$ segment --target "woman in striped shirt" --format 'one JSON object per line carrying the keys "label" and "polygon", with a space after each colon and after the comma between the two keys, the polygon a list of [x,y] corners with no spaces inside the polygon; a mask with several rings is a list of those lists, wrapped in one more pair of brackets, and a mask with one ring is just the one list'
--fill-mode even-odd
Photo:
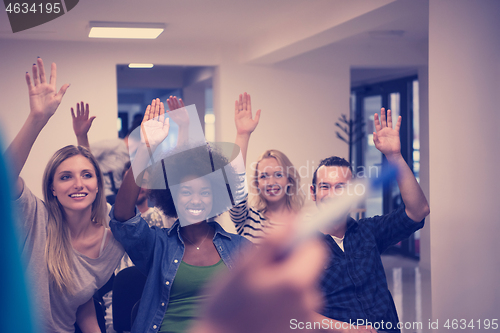
{"label": "woman in striped shirt", "polygon": [[[242,185],[238,190],[236,195],[238,204],[230,210],[230,217],[236,227],[238,234],[242,235],[254,243],[259,243],[274,226],[291,222],[296,219],[304,203],[305,194],[300,187],[300,175],[286,155],[277,150],[266,150],[259,158],[252,173],[250,185],[251,190],[255,198],[250,206],[248,202],[248,193],[244,185],[245,173],[241,173]],[[237,130],[236,144],[240,147],[244,162],[246,163],[246,155],[250,136],[258,124],[260,116],[260,109],[252,120],[251,102],[250,95],[244,92],[235,103],[235,122]]]}

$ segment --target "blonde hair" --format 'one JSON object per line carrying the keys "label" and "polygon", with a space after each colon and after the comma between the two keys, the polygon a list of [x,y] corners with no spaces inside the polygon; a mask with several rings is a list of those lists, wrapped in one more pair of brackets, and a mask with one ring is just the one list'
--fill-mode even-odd
{"label": "blonde hair", "polygon": [[47,238],[45,249],[45,254],[49,275],[49,280],[60,290],[72,294],[74,289],[74,282],[72,277],[73,255],[69,231],[67,224],[63,207],[52,192],[55,171],[60,164],[67,159],[77,155],[81,155],[87,158],[92,164],[95,170],[98,183],[98,191],[92,206],[91,220],[95,223],[105,225],[105,221],[107,209],[103,186],[103,177],[97,161],[86,147],[69,145],[58,150],[49,161],[45,169],[43,179],[43,190],[44,200],[48,211]]}
{"label": "blonde hair", "polygon": [[258,165],[263,159],[270,158],[274,158],[281,166],[286,174],[288,182],[285,198],[288,209],[297,212],[302,208],[305,200],[305,195],[300,186],[300,176],[296,169],[286,155],[280,151],[271,149],[272,150],[266,150],[259,158],[256,163],[254,172],[252,176],[251,185],[252,192],[255,194],[253,200],[253,206],[258,210],[262,212],[266,212],[268,204],[266,199],[258,192]]}

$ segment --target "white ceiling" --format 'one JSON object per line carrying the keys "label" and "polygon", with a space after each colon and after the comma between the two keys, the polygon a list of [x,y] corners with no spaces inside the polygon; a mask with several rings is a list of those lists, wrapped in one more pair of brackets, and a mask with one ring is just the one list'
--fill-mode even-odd
{"label": "white ceiling", "polygon": [[[150,22],[167,24],[166,30],[154,42],[178,48],[187,47],[194,45],[211,47],[234,48],[243,62],[272,64],[324,46],[339,42],[363,43],[367,40],[382,38],[403,39],[407,41],[421,41],[427,39],[428,23],[428,0],[422,0],[232,0],[81,0],[75,8],[55,20],[27,30],[13,34],[5,11],[0,11],[0,39],[74,41],[98,43],[109,43],[110,40],[88,39],[88,21],[127,22]],[[113,40],[112,43],[139,43],[143,41]]]}

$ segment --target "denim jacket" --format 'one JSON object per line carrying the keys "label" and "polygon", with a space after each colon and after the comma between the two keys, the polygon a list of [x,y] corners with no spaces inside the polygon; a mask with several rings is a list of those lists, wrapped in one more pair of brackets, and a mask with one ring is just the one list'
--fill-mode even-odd
{"label": "denim jacket", "polygon": [[[136,216],[124,222],[119,222],[114,218],[114,206],[110,213],[111,219],[110,226],[114,236],[122,245],[138,269],[147,277],[136,319],[131,330],[135,333],[144,332],[153,333],[159,330],[168,305],[172,284],[184,254],[185,247],[180,232],[180,225],[178,219],[170,229],[154,227],[148,225],[138,212]],[[229,270],[233,269],[240,253],[244,251],[244,246],[252,244],[242,236],[228,233],[216,222],[210,222],[215,228],[213,242],[221,258]]]}

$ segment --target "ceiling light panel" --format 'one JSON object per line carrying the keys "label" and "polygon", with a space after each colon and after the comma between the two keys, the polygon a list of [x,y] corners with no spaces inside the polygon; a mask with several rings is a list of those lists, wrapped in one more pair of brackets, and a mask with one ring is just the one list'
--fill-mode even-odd
{"label": "ceiling light panel", "polygon": [[92,21],[88,23],[90,28],[89,35],[90,38],[107,38],[130,39],[155,39],[165,30],[165,24],[161,23],[136,23],[98,22]]}
{"label": "ceiling light panel", "polygon": [[154,64],[150,63],[131,63],[127,66],[130,68],[153,68],[154,66]]}

